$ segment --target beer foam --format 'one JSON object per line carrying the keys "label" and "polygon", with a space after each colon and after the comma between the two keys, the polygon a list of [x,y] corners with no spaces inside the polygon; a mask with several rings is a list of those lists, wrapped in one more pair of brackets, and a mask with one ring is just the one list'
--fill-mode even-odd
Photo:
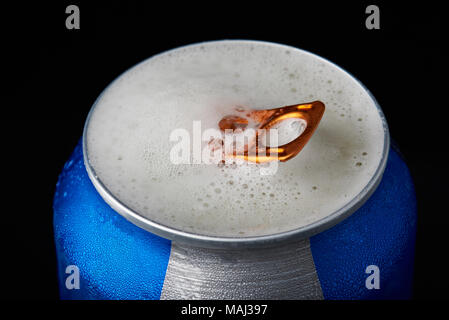
{"label": "beer foam", "polygon": [[[257,236],[278,233],[302,227],[326,217],[341,208],[360,193],[373,176],[381,161],[384,144],[383,122],[374,101],[363,87],[352,77],[334,64],[304,51],[283,45],[252,41],[215,41],[186,46],[157,55],[135,66],[115,80],[101,95],[91,113],[86,132],[86,143],[88,160],[98,178],[117,199],[140,215],[165,226],[201,235],[239,237]],[[307,102],[321,100],[326,106],[326,111],[315,133],[301,152],[291,160],[280,163],[275,175],[261,175],[258,165],[243,165],[173,164],[170,160],[170,150],[175,143],[168,140],[173,129],[184,128],[192,135],[192,122],[200,119],[202,130],[216,128],[220,119],[237,105],[255,109],[265,109]]]}

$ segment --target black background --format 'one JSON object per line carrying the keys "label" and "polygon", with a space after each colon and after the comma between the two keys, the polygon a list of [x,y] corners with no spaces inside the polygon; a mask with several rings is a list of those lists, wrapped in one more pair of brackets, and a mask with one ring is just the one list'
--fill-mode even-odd
{"label": "black background", "polygon": [[[447,56],[443,51],[442,10],[435,3],[425,2],[420,4],[402,3],[395,5],[377,2],[340,2],[332,4],[324,2],[253,2],[208,2],[201,4],[171,2],[162,8],[150,2],[112,1],[104,3],[58,1],[53,4],[31,4],[19,3],[12,8],[2,8],[7,43],[2,49],[7,55],[4,77],[8,83],[6,96],[13,99],[3,108],[4,152],[5,172],[8,176],[8,192],[3,195],[3,202],[13,205],[3,213],[2,230],[4,248],[2,256],[2,294],[9,299],[57,299],[56,261],[52,233],[52,200],[58,175],[80,137],[87,114],[94,100],[110,82],[129,67],[154,54],[183,45],[200,41],[222,39],[248,39],[273,41],[305,49],[331,60],[353,74],[367,86],[381,105],[388,121],[392,138],[397,143],[407,162],[414,178],[418,201],[418,226],[414,286],[414,297],[418,299],[440,299],[449,297],[449,288],[446,263],[449,223],[447,205],[448,187],[446,138],[448,134],[447,74],[442,76]],[[81,30],[65,29],[65,7],[70,4],[78,4],[81,14]],[[371,3],[380,7],[380,30],[367,30],[365,26],[365,9]]]}

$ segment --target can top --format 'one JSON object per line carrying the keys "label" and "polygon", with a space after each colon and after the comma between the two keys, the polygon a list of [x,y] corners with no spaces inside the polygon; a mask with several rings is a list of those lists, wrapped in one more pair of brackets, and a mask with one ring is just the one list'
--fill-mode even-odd
{"label": "can top", "polygon": [[[136,225],[165,238],[205,247],[252,247],[308,237],[329,228],[350,215],[366,201],[380,182],[386,163],[389,147],[389,131],[383,112],[375,99],[364,85],[340,67],[312,53],[285,45],[259,41],[237,40],[222,40],[195,44],[171,50],[147,59],[123,73],[102,92],[93,105],[86,120],[83,135],[84,162],[89,176],[98,192],[113,209]],[[206,163],[210,133],[222,118],[237,108],[269,109],[314,100],[324,101],[326,109],[320,124],[300,154],[286,162],[274,162],[269,167],[258,164],[234,163]]]}

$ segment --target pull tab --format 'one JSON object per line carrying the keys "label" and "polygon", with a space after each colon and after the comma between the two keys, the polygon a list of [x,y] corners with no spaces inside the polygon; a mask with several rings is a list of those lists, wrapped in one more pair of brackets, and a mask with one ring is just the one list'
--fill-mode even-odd
{"label": "pull tab", "polygon": [[264,129],[268,130],[278,123],[287,119],[291,119],[295,118],[304,120],[305,124],[305,129],[297,138],[292,141],[281,146],[273,147],[258,147],[258,139],[259,131],[256,130],[256,136],[252,143],[247,146],[243,152],[239,153],[235,152],[229,156],[239,159],[243,159],[250,162],[262,163],[277,160],[284,162],[297,155],[309,140],[317,127],[324,113],[325,105],[320,100],[308,103],[300,104],[265,110],[245,110],[241,108],[235,109],[239,112],[245,112],[244,116],[229,115],[222,118],[219,123],[220,130],[233,129],[231,130],[239,129],[243,130],[247,128],[249,122],[248,118],[252,120],[256,123],[255,129]]}

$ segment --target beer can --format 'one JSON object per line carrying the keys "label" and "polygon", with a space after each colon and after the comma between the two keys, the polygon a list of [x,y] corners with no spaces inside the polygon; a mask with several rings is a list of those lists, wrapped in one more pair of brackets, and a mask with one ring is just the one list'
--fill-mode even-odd
{"label": "beer can", "polygon": [[169,228],[141,217],[113,196],[96,175],[86,155],[86,131],[64,167],[57,184],[54,200],[54,230],[58,264],[59,291],[62,299],[328,299],[406,299],[411,297],[416,226],[416,199],[411,175],[397,148],[391,146],[387,123],[377,102],[376,104],[384,123],[384,146],[381,163],[365,188],[342,208],[325,218],[301,228],[276,234],[242,238],[203,236]]}

